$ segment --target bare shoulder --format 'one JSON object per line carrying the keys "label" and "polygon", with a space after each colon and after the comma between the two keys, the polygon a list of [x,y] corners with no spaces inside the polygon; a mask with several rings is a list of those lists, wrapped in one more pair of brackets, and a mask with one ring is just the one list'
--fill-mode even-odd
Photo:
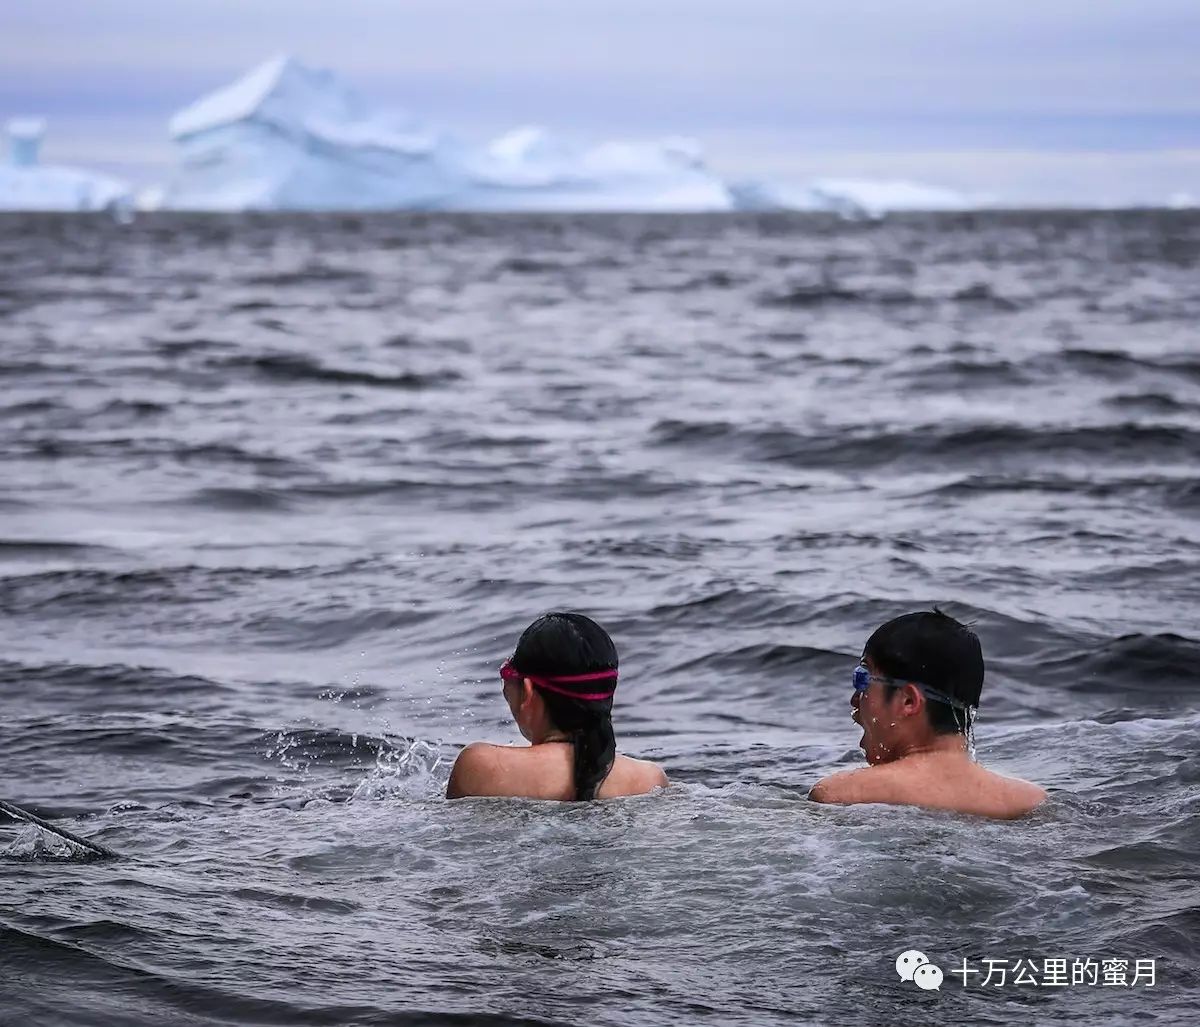
{"label": "bare shoulder", "polygon": [[670,785],[665,772],[659,765],[651,761],[638,759],[622,755],[618,755],[610,772],[600,790],[600,797],[612,797],[642,794]]}
{"label": "bare shoulder", "polygon": [[890,769],[886,767],[868,767],[839,772],[822,779],[810,790],[809,799],[817,802],[835,804],[846,804],[895,801],[895,784]]}
{"label": "bare shoulder", "polygon": [[1029,813],[1046,798],[1045,790],[1029,782],[1002,776],[973,764],[963,773],[952,775],[926,762],[899,761],[894,763],[842,772],[822,779],[810,790],[809,798],[817,802],[839,804],[877,803],[908,805],[979,815],[997,819],[1016,819]]}
{"label": "bare shoulder", "polygon": [[510,747],[481,742],[472,742],[462,749],[455,761],[446,790],[446,798],[458,798],[472,796],[503,795],[508,793],[504,790],[514,750]]}
{"label": "bare shoulder", "polygon": [[[570,746],[511,746],[474,742],[465,747],[456,758],[446,789],[446,797],[450,799],[470,797],[523,797],[539,799],[564,800],[574,797]],[[598,798],[612,798],[646,793],[668,784],[665,773],[654,763],[618,755],[609,774],[601,785]]]}
{"label": "bare shoulder", "polygon": [[636,768],[639,778],[653,787],[665,787],[669,785],[668,777],[662,767],[653,761],[621,756],[620,759],[631,764]]}
{"label": "bare shoulder", "polygon": [[1002,814],[1013,819],[1026,815],[1044,802],[1048,796],[1044,788],[1023,779],[1009,777],[989,772],[996,783],[996,789],[1002,804]]}

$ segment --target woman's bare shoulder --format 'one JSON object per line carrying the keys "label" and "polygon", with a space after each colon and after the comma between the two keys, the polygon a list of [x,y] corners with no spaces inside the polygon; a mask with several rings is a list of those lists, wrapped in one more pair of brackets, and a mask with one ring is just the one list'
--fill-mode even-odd
{"label": "woman's bare shoulder", "polygon": [[512,772],[520,758],[518,754],[528,750],[478,741],[470,743],[461,750],[454,763],[446,791],[447,798],[506,795],[510,793]]}
{"label": "woman's bare shoulder", "polygon": [[606,779],[601,789],[601,797],[643,794],[670,785],[665,771],[654,762],[621,755],[617,755],[612,770]]}
{"label": "woman's bare shoulder", "polygon": [[[475,796],[519,796],[556,799],[567,798],[572,790],[570,748],[555,745],[537,746],[512,746],[473,741],[461,750],[455,761],[446,790],[447,799]],[[669,784],[661,767],[652,762],[618,755],[600,790],[599,797],[608,798],[646,793]]]}

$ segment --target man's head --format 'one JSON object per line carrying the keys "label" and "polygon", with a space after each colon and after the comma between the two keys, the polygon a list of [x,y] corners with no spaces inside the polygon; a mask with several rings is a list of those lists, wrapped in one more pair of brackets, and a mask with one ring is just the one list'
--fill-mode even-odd
{"label": "man's head", "polygon": [[854,719],[865,728],[860,742],[870,763],[887,762],[924,747],[940,735],[965,734],[970,725],[974,707],[978,705],[984,677],[984,664],[979,639],[968,627],[937,610],[903,615],[882,625],[869,637],[861,659],[869,672],[869,686],[853,694]]}

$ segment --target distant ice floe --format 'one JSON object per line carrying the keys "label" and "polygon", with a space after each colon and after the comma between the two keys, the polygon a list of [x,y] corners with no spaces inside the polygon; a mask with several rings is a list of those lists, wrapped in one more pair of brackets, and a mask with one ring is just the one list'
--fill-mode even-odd
{"label": "distant ice floe", "polygon": [[117,179],[72,167],[42,165],[39,161],[39,150],[46,131],[46,124],[42,119],[22,118],[9,121],[7,125],[8,151],[7,163],[0,164],[0,209],[32,211],[89,211],[126,208],[132,205],[133,197],[128,186]]}
{"label": "distant ice floe", "polygon": [[699,144],[690,139],[673,138],[647,143],[616,141],[590,145],[573,144],[535,126],[527,126],[500,137],[478,155],[471,155],[467,189],[453,202],[458,209],[488,210],[675,211],[723,211],[733,209],[733,201],[724,183],[706,167]]}
{"label": "distant ice floe", "polygon": [[768,210],[827,211],[850,217],[877,217],[889,212],[970,210],[996,205],[994,197],[962,193],[951,190],[904,181],[883,181],[859,179],[821,179],[803,185],[791,186],[753,181],[731,183],[729,189],[737,208],[744,210]]}
{"label": "distant ice floe", "polygon": [[814,194],[831,205],[846,203],[853,204],[872,215],[900,211],[941,211],[975,209],[996,204],[994,197],[958,192],[953,190],[903,181],[878,181],[855,179],[823,179],[815,182],[809,187]]}

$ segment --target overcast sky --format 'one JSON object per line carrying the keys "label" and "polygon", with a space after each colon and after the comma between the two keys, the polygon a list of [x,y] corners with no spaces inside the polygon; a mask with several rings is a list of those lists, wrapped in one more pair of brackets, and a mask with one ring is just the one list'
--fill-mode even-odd
{"label": "overcast sky", "polygon": [[116,170],[142,181],[168,174],[172,157],[164,123],[171,112],[279,52],[334,69],[382,105],[401,107],[470,138],[485,138],[518,124],[537,123],[579,136],[688,134],[697,137],[722,173],[797,178],[820,174],[891,176],[1014,195],[1082,190],[1098,200],[1200,190],[1200,0],[611,0],[0,0],[0,116],[41,113],[51,120],[45,158]]}

